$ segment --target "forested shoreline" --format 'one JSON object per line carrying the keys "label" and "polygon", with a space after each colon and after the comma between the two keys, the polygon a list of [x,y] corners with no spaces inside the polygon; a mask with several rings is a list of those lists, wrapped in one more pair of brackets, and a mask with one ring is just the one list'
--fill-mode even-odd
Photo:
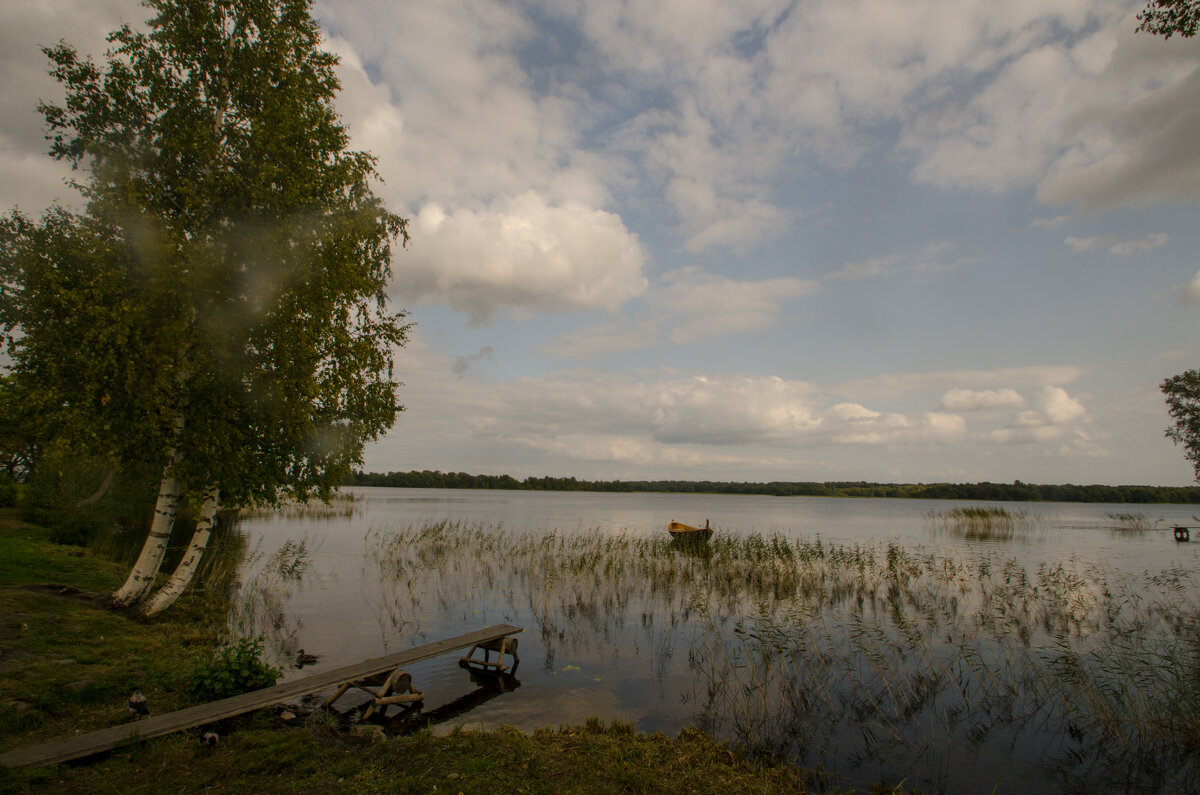
{"label": "forested shoreline", "polygon": [[741,482],[666,480],[650,481],[590,481],[569,477],[530,477],[520,480],[508,475],[475,475],[461,472],[415,471],[386,473],[355,472],[347,480],[345,485],[375,487],[473,489],[615,492],[738,494],[781,496],[869,497],[885,498],[1114,503],[1153,503],[1200,504],[1200,487],[1171,487],[1136,485],[1099,485],[1003,483],[876,483],[860,481],[802,482]]}

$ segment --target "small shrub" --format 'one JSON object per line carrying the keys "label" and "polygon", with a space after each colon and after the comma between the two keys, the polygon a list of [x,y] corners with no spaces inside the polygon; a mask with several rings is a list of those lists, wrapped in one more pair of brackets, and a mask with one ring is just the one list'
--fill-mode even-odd
{"label": "small shrub", "polygon": [[96,517],[78,512],[67,516],[52,525],[49,538],[53,543],[76,546],[87,546],[97,535],[99,529]]}
{"label": "small shrub", "polygon": [[17,505],[17,492],[15,484],[10,481],[6,476],[0,476],[0,508],[11,507]]}
{"label": "small shrub", "polygon": [[263,642],[261,638],[242,638],[217,650],[209,660],[198,662],[191,673],[190,690],[198,698],[209,701],[232,696],[273,685],[282,674],[282,670],[271,666],[262,660]]}

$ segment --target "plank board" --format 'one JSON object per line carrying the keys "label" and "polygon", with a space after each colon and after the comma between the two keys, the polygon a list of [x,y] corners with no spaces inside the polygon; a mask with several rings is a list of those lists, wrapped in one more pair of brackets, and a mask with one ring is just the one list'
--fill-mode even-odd
{"label": "plank board", "polygon": [[0,766],[23,767],[58,763],[110,750],[126,743],[149,739],[245,713],[343,683],[382,673],[396,668],[485,642],[522,632],[522,627],[501,624],[340,668],[313,674],[281,684],[220,700],[35,746],[0,754]]}

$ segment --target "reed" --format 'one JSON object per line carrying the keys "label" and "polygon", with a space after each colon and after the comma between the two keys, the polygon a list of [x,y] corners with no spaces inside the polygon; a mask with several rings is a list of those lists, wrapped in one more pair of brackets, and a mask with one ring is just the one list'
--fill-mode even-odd
{"label": "reed", "polygon": [[[1082,782],[1098,775],[1117,775],[1133,789],[1168,788],[1200,773],[1200,603],[1194,566],[1136,575],[1065,560],[1028,569],[992,546],[933,552],[893,544],[832,544],[817,538],[720,534],[702,556],[675,549],[666,539],[579,532],[521,532],[482,523],[438,522],[372,529],[363,536],[362,579],[380,583],[374,603],[382,638],[420,637],[433,617],[458,616],[475,623],[500,620],[523,624],[539,637],[548,670],[558,670],[557,658],[611,653],[612,648],[644,648],[654,676],[663,681],[685,659],[691,682],[686,697],[698,724],[754,753],[869,771],[922,769],[924,786],[959,789],[954,773],[1021,743],[1041,749],[1045,763]],[[298,559],[275,561],[254,587],[267,600],[293,586],[286,572],[305,573]],[[988,508],[982,513],[951,514],[947,519],[1016,526],[1032,521],[1023,514]],[[278,601],[265,615],[283,616]]]}
{"label": "reed", "polygon": [[1155,528],[1161,520],[1152,521],[1144,513],[1120,512],[1110,512],[1105,515],[1115,523],[1112,529],[1118,531],[1139,533],[1148,531]]}
{"label": "reed", "polygon": [[336,493],[327,501],[314,498],[301,502],[286,500],[278,504],[254,504],[241,508],[238,512],[238,516],[243,519],[273,517],[288,519],[309,518],[344,518],[353,516],[358,510],[358,498],[353,495]]}
{"label": "reed", "polygon": [[1035,526],[1035,518],[1025,511],[1011,511],[999,506],[965,506],[943,511],[934,511],[927,515],[927,519],[938,529],[960,537],[972,540],[999,541],[1007,540],[1026,533]]}

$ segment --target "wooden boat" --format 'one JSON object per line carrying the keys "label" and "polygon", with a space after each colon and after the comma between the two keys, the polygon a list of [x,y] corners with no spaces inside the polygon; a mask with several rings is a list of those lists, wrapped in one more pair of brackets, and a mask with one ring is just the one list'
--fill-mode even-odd
{"label": "wooden boat", "polygon": [[711,537],[713,531],[707,519],[704,527],[696,527],[678,522],[672,520],[669,524],[668,531],[674,539],[681,540],[689,540],[704,541]]}

